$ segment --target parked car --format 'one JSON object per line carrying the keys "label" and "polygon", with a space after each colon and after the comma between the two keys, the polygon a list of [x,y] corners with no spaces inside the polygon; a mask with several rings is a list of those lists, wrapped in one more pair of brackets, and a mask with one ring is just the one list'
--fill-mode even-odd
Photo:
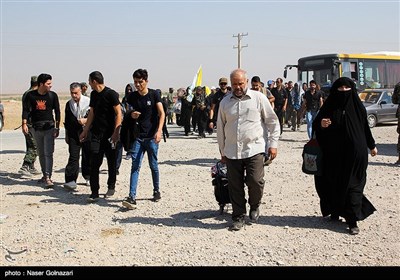
{"label": "parked car", "polygon": [[0,100],[0,132],[1,132],[4,126],[4,108],[3,103],[2,105]]}
{"label": "parked car", "polygon": [[397,121],[396,115],[397,105],[392,103],[392,99],[393,89],[367,89],[359,93],[359,95],[366,109],[369,127],[372,128],[376,126],[376,124],[380,123]]}

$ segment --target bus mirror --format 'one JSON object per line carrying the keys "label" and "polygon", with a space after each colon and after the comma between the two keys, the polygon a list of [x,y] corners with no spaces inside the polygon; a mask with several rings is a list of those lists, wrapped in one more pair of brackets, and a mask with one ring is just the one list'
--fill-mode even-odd
{"label": "bus mirror", "polygon": [[285,67],[283,75],[286,80],[287,77],[287,70]]}

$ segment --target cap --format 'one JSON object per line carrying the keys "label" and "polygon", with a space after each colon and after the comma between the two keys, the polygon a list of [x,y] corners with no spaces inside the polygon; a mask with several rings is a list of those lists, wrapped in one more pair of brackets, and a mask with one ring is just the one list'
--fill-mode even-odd
{"label": "cap", "polygon": [[267,84],[270,85],[274,83],[274,81],[272,80],[268,80]]}
{"label": "cap", "polygon": [[209,89],[214,90],[217,88],[214,86],[213,86]]}
{"label": "cap", "polygon": [[82,82],[80,83],[81,87],[85,86],[88,87],[88,86],[86,82]]}
{"label": "cap", "polygon": [[31,82],[37,82],[38,77],[36,76],[31,76]]}
{"label": "cap", "polygon": [[219,79],[219,84],[222,83],[228,83],[228,79],[224,77],[223,77]]}

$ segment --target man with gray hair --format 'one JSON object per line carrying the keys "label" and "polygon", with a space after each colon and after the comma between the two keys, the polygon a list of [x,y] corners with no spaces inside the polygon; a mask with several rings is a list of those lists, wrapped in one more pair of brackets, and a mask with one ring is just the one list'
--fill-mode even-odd
{"label": "man with gray hair", "polygon": [[73,82],[70,86],[71,99],[66,103],[65,110],[65,120],[64,124],[65,130],[65,140],[68,145],[69,157],[67,165],[65,169],[65,182],[64,187],[72,190],[76,188],[77,186],[76,182],[79,174],[79,163],[81,148],[82,150],[82,158],[81,163],[82,175],[86,181],[86,185],[90,185],[90,142],[87,138],[85,142],[80,142],[79,136],[86,124],[89,111],[90,98],[82,94],[81,84],[77,82]]}
{"label": "man with gray hair", "polygon": [[[280,127],[278,118],[273,110],[267,97],[260,92],[248,88],[248,79],[246,71],[240,69],[236,69],[231,73],[230,77],[232,92],[222,99],[218,112],[217,129],[217,136],[219,148],[221,155],[221,162],[227,164],[227,171],[228,187],[233,210],[232,215],[233,222],[229,229],[234,231],[238,231],[244,226],[246,211],[245,184],[248,186],[248,201],[250,205],[249,216],[252,222],[257,222],[259,215],[259,208],[263,194],[264,184],[264,158],[266,153],[271,161],[277,156],[277,147],[280,134]],[[264,133],[264,129],[268,130],[268,133]],[[266,152],[266,142],[268,147]]]}

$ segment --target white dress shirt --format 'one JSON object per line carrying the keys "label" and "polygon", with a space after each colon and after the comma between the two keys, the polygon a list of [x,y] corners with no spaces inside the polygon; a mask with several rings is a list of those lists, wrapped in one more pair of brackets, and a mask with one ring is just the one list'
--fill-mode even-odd
{"label": "white dress shirt", "polygon": [[265,147],[277,148],[280,134],[280,126],[279,121],[267,97],[258,91],[247,89],[245,95],[240,99],[231,93],[222,99],[219,107],[217,125],[217,137],[220,151],[222,156],[225,156],[230,159],[243,159],[251,157],[257,154],[267,152]]}

